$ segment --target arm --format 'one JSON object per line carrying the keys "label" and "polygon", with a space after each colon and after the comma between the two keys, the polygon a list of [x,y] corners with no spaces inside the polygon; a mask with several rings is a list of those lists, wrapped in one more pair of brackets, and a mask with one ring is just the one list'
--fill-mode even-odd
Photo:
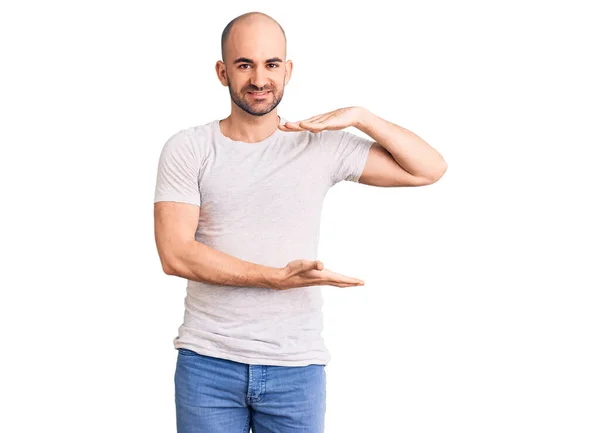
{"label": "arm", "polygon": [[219,285],[260,287],[278,290],[316,285],[330,285],[345,287],[363,284],[361,280],[334,273],[324,268],[320,261],[299,259],[290,262],[283,268],[270,267],[242,260],[212,248],[195,240],[195,233],[197,229],[202,201],[199,185],[199,178],[203,169],[203,143],[191,137],[183,130],[170,137],[163,147],[159,159],[154,200],[154,217],[155,239],[163,271],[167,274],[177,276],[190,280]]}
{"label": "arm", "polygon": [[269,288],[273,288],[272,281],[276,268],[261,265],[241,260],[196,241],[194,237],[198,222],[200,207],[192,204],[166,201],[154,203],[155,240],[163,270],[166,274],[201,282],[212,284],[236,286],[249,286]]}
{"label": "arm", "polygon": [[377,186],[419,186],[433,184],[441,178],[447,169],[447,164],[441,154],[413,132],[381,118],[361,107],[358,112],[357,120],[354,126],[372,138],[375,142],[371,149],[359,182]]}
{"label": "arm", "polygon": [[154,201],[154,214],[155,240],[163,270],[166,274],[201,282],[224,285],[243,286],[271,287],[270,277],[277,275],[272,268],[244,261],[216,250],[196,241],[194,235],[197,230],[200,210],[202,202],[198,184],[204,157],[203,143],[193,138],[183,130],[171,136],[164,145],[159,158]]}
{"label": "arm", "polygon": [[[337,168],[334,172],[334,182],[342,179],[356,180],[360,183],[376,186],[391,187],[428,185],[437,182],[447,170],[447,164],[441,154],[413,132],[381,118],[362,107],[353,106],[339,109],[298,122],[287,122],[278,128],[284,131],[294,131],[307,130],[315,133],[326,130],[340,130],[349,126],[353,126],[369,136],[373,140],[368,140],[346,131],[342,133],[333,153],[333,160]],[[369,147],[365,162],[363,150]],[[363,168],[360,176],[356,172],[359,166]],[[345,173],[350,173],[351,177],[344,177]]]}

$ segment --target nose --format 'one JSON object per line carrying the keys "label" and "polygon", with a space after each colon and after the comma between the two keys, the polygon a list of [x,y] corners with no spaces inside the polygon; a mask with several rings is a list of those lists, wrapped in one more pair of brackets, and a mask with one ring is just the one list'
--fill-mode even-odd
{"label": "nose", "polygon": [[266,84],[267,83],[266,74],[262,67],[257,67],[253,69],[255,70],[251,76],[251,81],[250,79],[251,84],[259,89],[259,90],[263,88]]}

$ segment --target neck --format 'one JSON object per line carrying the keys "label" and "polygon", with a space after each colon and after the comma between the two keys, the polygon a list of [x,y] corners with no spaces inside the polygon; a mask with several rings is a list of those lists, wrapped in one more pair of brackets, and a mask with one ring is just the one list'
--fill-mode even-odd
{"label": "neck", "polygon": [[241,110],[232,110],[231,115],[219,122],[222,134],[235,141],[241,141],[251,143],[262,141],[272,135],[277,129],[280,119],[275,109],[264,116],[253,116]]}

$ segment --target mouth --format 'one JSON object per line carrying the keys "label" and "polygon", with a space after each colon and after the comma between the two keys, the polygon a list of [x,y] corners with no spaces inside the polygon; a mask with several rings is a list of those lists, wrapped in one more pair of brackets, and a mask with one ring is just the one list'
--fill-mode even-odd
{"label": "mouth", "polygon": [[257,98],[265,97],[270,91],[255,92],[251,91],[252,92],[248,92],[252,97]]}

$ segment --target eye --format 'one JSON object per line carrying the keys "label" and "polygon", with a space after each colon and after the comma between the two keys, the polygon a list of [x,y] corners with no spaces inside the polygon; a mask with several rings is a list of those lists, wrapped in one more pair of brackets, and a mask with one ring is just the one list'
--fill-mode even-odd
{"label": "eye", "polygon": [[[271,69],[274,69],[279,67],[280,66],[276,63],[271,63],[267,64],[270,66],[274,66],[275,67],[271,67]],[[248,69],[243,67],[247,66],[251,66],[248,64],[242,64],[238,67],[241,69]]]}

